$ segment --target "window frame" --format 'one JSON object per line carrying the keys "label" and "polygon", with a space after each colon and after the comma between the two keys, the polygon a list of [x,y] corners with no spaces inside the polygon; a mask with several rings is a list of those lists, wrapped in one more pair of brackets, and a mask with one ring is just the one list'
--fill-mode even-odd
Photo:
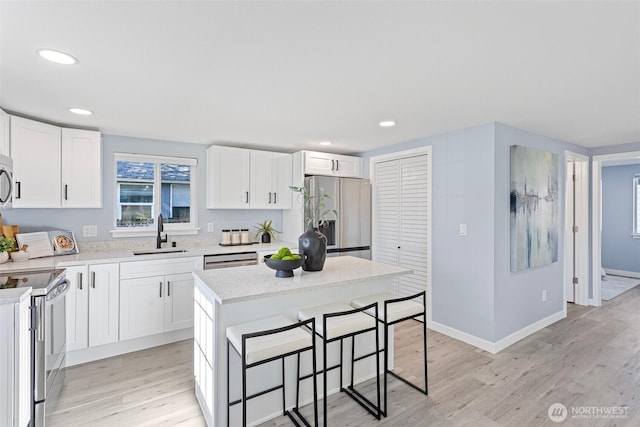
{"label": "window frame", "polygon": [[112,228],[110,232],[114,238],[119,237],[130,237],[155,236],[157,232],[157,222],[149,226],[139,227],[118,227],[117,222],[119,208],[120,204],[117,168],[118,161],[128,161],[154,163],[153,196],[152,211],[155,219],[162,210],[162,202],[161,195],[162,187],[161,164],[180,164],[190,166],[189,195],[190,223],[173,223],[167,222],[163,223],[164,232],[171,235],[180,235],[197,234],[199,230],[197,219],[197,159],[179,157],[113,152],[113,169],[114,173],[113,180],[113,187],[114,191]]}

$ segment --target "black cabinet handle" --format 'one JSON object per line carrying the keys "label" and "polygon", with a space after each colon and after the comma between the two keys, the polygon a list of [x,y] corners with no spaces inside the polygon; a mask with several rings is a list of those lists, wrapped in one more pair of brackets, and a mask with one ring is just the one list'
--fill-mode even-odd
{"label": "black cabinet handle", "polygon": [[169,298],[170,294],[170,289],[171,289],[170,285],[170,281],[167,281],[168,288],[167,295]]}
{"label": "black cabinet handle", "polygon": [[334,168],[334,162],[335,162],[332,158],[331,163],[331,169],[333,172]]}
{"label": "black cabinet handle", "polygon": [[64,189],[64,199],[67,200],[68,200],[68,186],[69,185],[65,184]]}
{"label": "black cabinet handle", "polygon": [[273,192],[275,193],[273,193],[274,199],[273,203],[276,204],[277,204],[277,193]]}
{"label": "black cabinet handle", "polygon": [[247,190],[245,193],[245,203],[249,203],[249,193]]}
{"label": "black cabinet handle", "polygon": [[92,288],[96,288],[95,271],[91,272],[91,278]]}
{"label": "black cabinet handle", "polygon": [[159,282],[159,297],[162,298],[162,284],[163,286],[162,282]]}
{"label": "black cabinet handle", "polygon": [[336,162],[336,169],[334,170],[338,171],[339,169],[339,160],[334,161]]}
{"label": "black cabinet handle", "polygon": [[272,202],[272,196],[271,198],[272,193],[270,191],[268,194],[268,204],[271,204]]}
{"label": "black cabinet handle", "polygon": [[21,197],[21,183],[20,181],[16,181],[16,194],[15,198],[18,199],[22,198]]}
{"label": "black cabinet handle", "polygon": [[78,274],[78,279],[79,289],[81,290],[83,289],[82,285],[82,281],[83,275],[80,271]]}

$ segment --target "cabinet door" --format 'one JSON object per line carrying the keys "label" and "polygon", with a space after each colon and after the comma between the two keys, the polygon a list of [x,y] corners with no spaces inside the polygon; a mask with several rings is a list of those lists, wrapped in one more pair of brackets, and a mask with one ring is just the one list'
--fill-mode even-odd
{"label": "cabinet door", "polygon": [[308,175],[335,175],[335,161],[332,155],[328,153],[305,151],[304,162],[304,173]]}
{"label": "cabinet door", "polygon": [[358,157],[350,156],[334,156],[334,172],[339,176],[343,177],[347,177],[362,178],[362,158]]}
{"label": "cabinet door", "polygon": [[273,152],[250,150],[250,207],[253,209],[266,209],[273,208],[274,191],[272,187],[273,163]]}
{"label": "cabinet door", "polygon": [[70,288],[66,298],[66,319],[67,341],[67,351],[83,349],[88,347],[88,328],[89,320],[88,316],[89,310],[89,289],[88,270],[86,266],[79,266],[77,267],[67,267],[66,270],[67,277],[70,283]]}
{"label": "cabinet door", "polygon": [[16,313],[17,319],[15,328],[17,353],[16,356],[16,385],[18,389],[15,392],[16,399],[14,425],[23,427],[28,425],[31,418],[32,392],[31,379],[31,337],[30,333],[31,319],[29,308],[31,304],[30,298],[26,298],[20,304],[16,304]]}
{"label": "cabinet door", "polygon": [[273,202],[272,207],[279,209],[292,209],[293,191],[289,188],[292,184],[292,154],[274,153],[273,160],[273,170],[272,174],[273,184]]}
{"label": "cabinet door", "polygon": [[101,136],[100,132],[75,129],[62,128],[61,139],[62,166],[61,170],[62,180],[62,206],[70,208],[102,208],[102,181]]}
{"label": "cabinet door", "polygon": [[191,273],[179,274],[165,276],[166,288],[166,297],[164,300],[164,331],[170,331],[192,327],[194,324],[194,279]]}
{"label": "cabinet door", "polygon": [[10,157],[10,119],[8,114],[1,109],[0,110],[0,155],[4,155]]}
{"label": "cabinet door", "polygon": [[238,209],[249,208],[250,204],[250,150],[230,147],[212,146],[207,151],[207,160],[206,207],[210,209]]}
{"label": "cabinet door", "polygon": [[164,301],[166,296],[165,285],[163,276],[154,276],[142,278],[121,280],[120,285],[120,339],[123,340],[156,334],[164,332]]}
{"label": "cabinet door", "polygon": [[89,292],[89,346],[92,347],[118,341],[119,305],[119,272],[117,263],[111,264],[98,264],[89,266],[90,283]]}
{"label": "cabinet door", "polygon": [[61,188],[60,184],[61,170],[61,131],[59,127],[13,116],[11,116],[11,151],[14,164],[14,208],[41,208],[60,207],[61,199]]}

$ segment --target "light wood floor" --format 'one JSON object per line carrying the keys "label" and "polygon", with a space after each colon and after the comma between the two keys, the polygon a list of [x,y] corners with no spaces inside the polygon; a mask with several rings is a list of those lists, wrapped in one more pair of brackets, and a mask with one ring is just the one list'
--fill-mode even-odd
{"label": "light wood floor", "polygon": [[[629,408],[625,417],[616,419],[572,419],[570,414],[563,426],[640,426],[640,288],[634,288],[622,297],[604,303],[602,308],[569,306],[569,317],[548,327],[495,355],[491,354],[429,330],[429,396],[424,396],[391,377],[389,393],[389,417],[378,422],[342,393],[329,398],[329,426],[554,426],[547,414],[550,405],[557,402],[569,408],[625,406]],[[191,364],[192,346],[190,340],[67,369],[62,407],[52,417],[52,425],[65,426],[150,426],[169,425],[204,426],[194,395]],[[396,328],[396,363],[406,375],[420,376],[420,325],[415,321]],[[289,424],[284,416],[263,424],[270,427]],[[365,394],[372,395],[374,384],[364,386]],[[311,408],[303,408],[303,414],[311,415]]]}

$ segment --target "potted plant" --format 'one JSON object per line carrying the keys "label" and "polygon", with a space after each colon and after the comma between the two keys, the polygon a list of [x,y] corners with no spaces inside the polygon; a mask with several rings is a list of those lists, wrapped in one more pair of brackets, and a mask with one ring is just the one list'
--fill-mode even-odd
{"label": "potted plant", "polygon": [[304,187],[289,186],[291,190],[298,193],[302,200],[308,227],[306,231],[299,238],[299,245],[298,249],[300,254],[305,256],[305,260],[302,267],[304,271],[322,271],[326,257],[327,238],[319,229],[328,225],[327,215],[332,214],[337,218],[337,211],[326,206],[326,201],[332,197],[325,193],[323,188],[320,187],[317,194],[309,194],[308,190]]}
{"label": "potted plant", "polygon": [[2,263],[6,262],[9,258],[8,251],[13,249],[15,243],[14,239],[7,238],[3,235],[0,235],[0,263]]}
{"label": "potted plant", "polygon": [[279,233],[279,231],[275,229],[272,225],[272,220],[266,220],[257,224],[257,228],[256,226],[253,227],[257,229],[256,238],[261,234],[261,239],[262,243],[270,243],[272,239],[275,240],[275,233]]}

